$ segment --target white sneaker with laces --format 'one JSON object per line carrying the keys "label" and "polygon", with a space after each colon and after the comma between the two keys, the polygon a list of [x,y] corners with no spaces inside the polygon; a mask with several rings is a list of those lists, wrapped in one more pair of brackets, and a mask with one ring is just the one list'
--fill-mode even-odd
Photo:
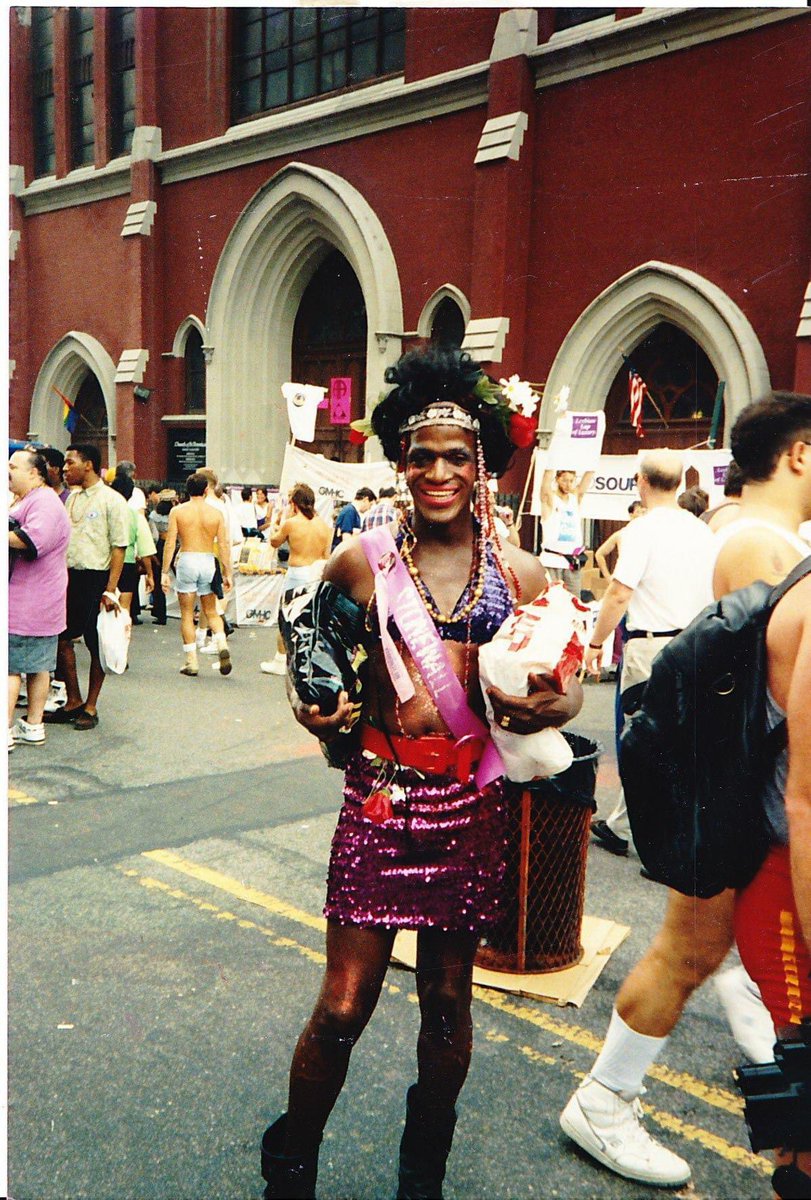
{"label": "white sneaker with laces", "polygon": [[628,1101],[588,1076],[568,1102],[560,1117],[560,1128],[579,1146],[599,1162],[623,1177],[651,1185],[677,1187],[689,1182],[691,1171],[687,1163],[652,1137],[642,1125],[642,1109],[638,1099]]}
{"label": "white sneaker with laces", "polygon": [[12,730],[12,734],[15,742],[19,743],[34,744],[43,744],[45,741],[45,728],[44,723],[35,724],[31,724],[22,718],[18,718]]}
{"label": "white sneaker with laces", "polygon": [[66,705],[67,699],[66,686],[62,681],[56,680],[51,680],[49,693],[44,706],[44,711],[49,712],[53,712]]}
{"label": "white sneaker with laces", "polygon": [[260,662],[260,670],[262,673],[276,675],[285,675],[287,672],[286,659],[276,655],[273,660]]}
{"label": "white sneaker with laces", "polygon": [[197,647],[198,654],[217,654],[218,652],[212,637],[206,641],[203,645]]}

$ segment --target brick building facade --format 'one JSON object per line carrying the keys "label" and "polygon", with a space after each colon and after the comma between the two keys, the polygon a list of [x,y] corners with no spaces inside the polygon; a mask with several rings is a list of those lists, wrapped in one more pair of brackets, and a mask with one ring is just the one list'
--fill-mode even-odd
{"label": "brick building facade", "polygon": [[[552,398],[566,383],[575,408],[607,409],[609,452],[631,446],[623,352],[634,359],[668,418],[667,430],[648,412],[648,444],[693,445],[706,436],[718,379],[726,384],[726,421],[770,386],[811,392],[811,22],[805,9],[41,9],[11,8],[10,433],[65,445],[60,392],[77,405],[80,435],[102,444],[104,462],[134,458],[140,476],[177,476],[194,446],[230,481],[277,482],[288,430],[279,384],[290,377],[314,384],[349,376],[355,416],[379,394],[385,368],[421,336],[465,344],[497,376],[515,373],[547,387],[540,427],[549,428]],[[347,459],[358,453],[322,414],[316,450]],[[528,459],[522,454],[507,484],[518,490]]]}

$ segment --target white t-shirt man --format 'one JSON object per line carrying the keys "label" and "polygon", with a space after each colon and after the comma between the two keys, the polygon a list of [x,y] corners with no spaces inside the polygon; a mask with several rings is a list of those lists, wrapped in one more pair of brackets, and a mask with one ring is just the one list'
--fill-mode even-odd
{"label": "white t-shirt man", "polygon": [[613,579],[633,590],[627,609],[627,631],[669,632],[683,629],[712,599],[712,572],[715,556],[714,536],[707,526],[685,510],[668,506],[655,508],[625,527]]}

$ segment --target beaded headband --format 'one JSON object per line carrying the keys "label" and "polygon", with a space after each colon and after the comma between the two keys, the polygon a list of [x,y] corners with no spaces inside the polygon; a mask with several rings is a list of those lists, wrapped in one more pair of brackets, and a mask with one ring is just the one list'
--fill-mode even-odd
{"label": "beaded headband", "polygon": [[408,417],[399,427],[399,434],[409,434],[419,429],[429,426],[448,426],[460,428],[477,434],[480,428],[480,423],[468,412],[455,403],[442,401],[429,404],[425,409]]}

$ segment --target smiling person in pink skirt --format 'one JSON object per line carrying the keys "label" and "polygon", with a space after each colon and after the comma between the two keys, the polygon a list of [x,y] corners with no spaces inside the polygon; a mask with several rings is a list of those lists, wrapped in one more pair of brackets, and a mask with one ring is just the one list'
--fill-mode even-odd
{"label": "smiling person in pink skirt", "polygon": [[[516,446],[534,438],[534,421],[492,383],[466,353],[434,349],[409,352],[386,375],[393,388],[372,412],[371,425],[387,457],[404,471],[414,510],[393,541],[389,527],[364,534],[331,558],[323,578],[365,614],[367,662],[357,747],[346,763],[344,801],[332,847],[327,890],[327,964],[320,996],[294,1051],[287,1111],[263,1135],[262,1162],[266,1197],[313,1197],[322,1132],[344,1082],[351,1052],[377,1005],[398,928],[417,929],[416,981],[420,1010],[417,1082],[409,1089],[400,1152],[399,1197],[440,1197],[456,1119],[455,1104],[468,1070],[472,1046],[471,998],[473,961],[481,933],[496,916],[503,873],[505,840],[500,761],[483,723],[484,707],[478,679],[478,648],[492,638],[519,600],[527,603],[545,588],[545,573],[536,558],[496,537],[487,476],[504,472]],[[576,681],[563,697],[533,676],[529,695],[521,698],[491,690],[496,721],[517,733],[562,725],[579,711],[583,696]],[[345,692],[330,717],[290,692],[298,722],[329,745],[353,712]],[[381,595],[391,618],[380,620]]]}

